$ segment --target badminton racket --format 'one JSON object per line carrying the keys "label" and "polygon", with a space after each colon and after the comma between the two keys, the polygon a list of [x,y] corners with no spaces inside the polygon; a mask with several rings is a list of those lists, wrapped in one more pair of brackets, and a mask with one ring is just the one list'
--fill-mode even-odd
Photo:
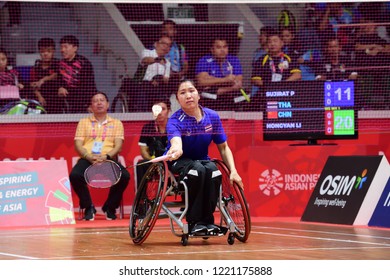
{"label": "badminton racket", "polygon": [[129,168],[136,166],[168,160],[169,156],[164,154],[163,156],[157,157],[148,161],[139,163],[137,164],[128,166],[123,168],[115,162],[111,160],[104,161],[95,163],[91,165],[85,170],[84,175],[85,180],[90,187],[97,188],[108,188],[114,185],[119,182],[123,170]]}
{"label": "badminton racket", "polygon": [[[250,97],[241,86],[240,89],[241,96],[235,97],[234,100],[235,103],[241,102],[245,100],[248,102],[250,102]],[[229,76],[230,75],[233,75],[233,67],[229,61],[227,61],[228,67],[227,67]]]}
{"label": "badminton racket", "polygon": [[240,88],[240,93],[243,95],[235,97],[234,100],[235,103],[237,103],[247,100],[245,101],[250,102],[250,97],[245,91],[243,88]]}

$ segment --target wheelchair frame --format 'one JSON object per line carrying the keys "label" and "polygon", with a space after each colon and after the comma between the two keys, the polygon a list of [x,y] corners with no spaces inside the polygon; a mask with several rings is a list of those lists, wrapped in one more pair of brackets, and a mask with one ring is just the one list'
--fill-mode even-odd
{"label": "wheelchair frame", "polygon": [[[169,218],[171,231],[176,236],[181,237],[181,244],[186,247],[189,238],[200,238],[207,239],[211,237],[216,237],[228,234],[227,243],[233,245],[236,238],[242,242],[246,242],[249,236],[251,228],[251,224],[249,211],[243,191],[236,183],[230,185],[230,172],[227,166],[220,160],[213,160],[222,174],[222,182],[220,189],[216,212],[218,209],[220,214],[219,225],[223,230],[222,233],[215,235],[193,235],[189,233],[189,227],[185,220],[185,216],[188,209],[188,189],[186,183],[182,180],[178,181],[177,177],[171,173],[166,162],[161,162],[155,163],[149,167],[137,190],[130,217],[129,233],[134,244],[142,244],[148,237],[158,219]],[[173,201],[167,201],[167,198],[173,198]],[[179,195],[182,201],[176,200]],[[171,210],[178,207],[179,211]]]}

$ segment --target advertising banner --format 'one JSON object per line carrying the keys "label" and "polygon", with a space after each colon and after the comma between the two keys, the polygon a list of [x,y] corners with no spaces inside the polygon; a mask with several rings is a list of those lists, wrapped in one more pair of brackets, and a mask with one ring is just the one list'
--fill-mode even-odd
{"label": "advertising banner", "polygon": [[330,156],[327,161],[322,171],[319,179],[301,218],[302,221],[321,222],[337,224],[358,225],[367,225],[382,192],[390,175],[390,167],[385,156]]}
{"label": "advertising banner", "polygon": [[58,224],[75,224],[72,198],[67,165],[66,160],[41,160],[39,161],[10,161],[0,162],[0,227],[49,225]]}
{"label": "advertising banner", "polygon": [[320,176],[321,171],[328,157],[337,151],[338,146],[286,146],[273,146],[255,147],[250,150],[250,162],[248,166],[250,183],[249,195],[247,197],[252,216],[301,216]]}
{"label": "advertising banner", "polygon": [[384,227],[390,228],[390,178],[389,178],[386,185],[372,216],[368,224],[369,226],[373,226]]}

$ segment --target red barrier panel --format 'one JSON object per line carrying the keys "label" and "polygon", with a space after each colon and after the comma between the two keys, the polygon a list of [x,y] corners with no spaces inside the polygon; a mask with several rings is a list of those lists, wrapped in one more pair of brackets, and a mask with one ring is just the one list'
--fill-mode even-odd
{"label": "red barrier panel", "polygon": [[[372,127],[373,119],[361,119],[358,126],[364,133],[360,133],[358,140],[344,140],[336,141],[337,145],[316,147],[308,146],[289,146],[295,142],[287,141],[270,141],[264,142],[262,138],[262,120],[223,120],[229,139],[229,144],[234,154],[238,171],[243,179],[245,186],[245,190],[251,209],[252,216],[301,216],[311,194],[310,189],[298,190],[297,185],[304,182],[292,181],[288,188],[279,195],[273,197],[265,195],[260,186],[267,177],[266,173],[272,174],[273,170],[279,171],[285,180],[294,180],[290,178],[305,178],[306,182],[320,172],[328,155],[377,155],[382,153],[390,157],[390,130],[375,132],[366,130]],[[73,137],[76,128],[77,122],[68,122],[66,123],[34,123],[0,124],[0,129],[5,133],[0,136],[0,160],[20,160],[63,159],[67,161],[69,170],[77,159],[77,155],[74,150]],[[133,132],[140,131],[145,121],[123,121],[126,135],[123,150],[121,154],[127,164],[131,164],[139,154],[138,141],[140,137]],[[134,197],[134,172],[130,170],[132,178],[124,196],[124,205],[131,205]],[[101,190],[92,190],[93,201],[98,207],[102,205],[106,197],[106,193]],[[216,148],[213,144],[210,150],[210,155],[214,157],[220,157]],[[241,132],[243,126],[253,128],[245,133]],[[77,198],[73,195],[74,206],[78,205]],[[382,124],[390,121],[381,119]],[[240,131],[239,135],[234,133]]]}

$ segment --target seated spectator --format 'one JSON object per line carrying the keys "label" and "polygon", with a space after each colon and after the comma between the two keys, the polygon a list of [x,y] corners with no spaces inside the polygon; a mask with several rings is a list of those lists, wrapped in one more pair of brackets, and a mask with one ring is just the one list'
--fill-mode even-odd
{"label": "seated spectator", "polygon": [[294,61],[298,63],[299,68],[301,71],[302,80],[315,80],[315,76],[311,67],[310,66],[310,60],[307,59],[309,55],[309,59],[315,59],[318,54],[315,50],[310,50],[310,52],[304,54],[302,48],[302,43],[298,42],[298,38],[296,37],[294,29],[291,27],[281,27],[279,31],[281,38],[283,42],[283,52],[287,55]]}
{"label": "seated spectator", "polygon": [[355,58],[358,64],[363,67],[363,64],[371,66],[389,66],[390,47],[390,43],[383,39],[378,35],[377,29],[378,27],[373,20],[365,20],[361,23],[367,24],[360,28],[355,41]]}
{"label": "seated spectator", "polygon": [[298,41],[295,35],[295,31],[290,27],[283,27],[279,30],[280,34],[280,38],[282,39],[283,43],[283,47],[282,51],[287,55],[291,57],[293,60],[297,61],[298,57],[302,54],[301,45]]}
{"label": "seated spectator", "polygon": [[332,3],[326,3],[326,7],[325,11],[322,15],[320,22],[319,28],[321,36],[325,40],[322,44],[326,43],[327,37],[325,36],[332,33],[332,37],[337,37],[339,40],[339,44],[345,54],[350,54],[352,47],[352,35],[354,31],[354,27],[340,27],[339,24],[350,24],[355,23],[356,19],[355,10],[348,8],[347,3],[336,2]]}
{"label": "seated spectator", "polygon": [[297,32],[297,36],[302,44],[302,51],[305,52],[308,50],[321,50],[321,41],[319,31],[319,21],[321,14],[320,9],[313,3],[305,3],[305,10],[304,21],[302,25]]}
{"label": "seated spectator", "polygon": [[322,57],[321,51],[317,49],[309,49],[303,53],[298,59],[299,69],[300,67],[301,72],[302,80],[307,81],[311,81],[315,80],[315,70],[317,66],[321,61]]}
{"label": "seated spectator", "polygon": [[195,73],[198,86],[201,90],[201,94],[202,98],[201,102],[202,106],[208,107],[215,110],[233,110],[237,107],[236,104],[245,100],[240,91],[242,87],[242,67],[238,57],[229,54],[229,48],[226,40],[221,38],[217,38],[213,40],[211,48],[211,53],[200,58],[196,65]]}
{"label": "seated spectator", "polygon": [[35,62],[35,66],[31,70],[30,77],[31,81],[30,85],[33,90],[35,95],[37,99],[45,109],[47,113],[62,113],[63,105],[62,101],[57,93],[58,87],[58,82],[57,78],[59,70],[59,59],[54,58],[55,48],[55,41],[51,38],[43,38],[38,41],[38,48],[41,58]]}
{"label": "seated spectator", "polygon": [[281,39],[279,34],[275,30],[270,33],[267,39],[268,52],[255,63],[252,71],[252,75],[251,80],[253,84],[262,87],[266,83],[270,82],[289,81],[295,81],[301,79],[301,72],[296,62],[289,56],[282,51],[283,47],[283,42]]}
{"label": "seated spectator", "polygon": [[149,111],[155,101],[158,100],[168,99],[169,95],[168,84],[170,80],[171,64],[169,60],[164,57],[169,53],[172,43],[171,38],[163,34],[154,45],[153,49],[143,49],[141,60],[136,76],[140,77],[142,81],[141,84],[141,92],[135,93],[138,95],[134,97],[133,102],[137,103],[137,107],[142,111]]}
{"label": "seated spectator", "polygon": [[[273,28],[269,26],[265,26],[260,29],[260,33],[258,38],[260,47],[256,49],[253,55],[252,60],[252,69],[254,64],[259,58],[260,58],[264,56],[267,52],[267,37],[269,33],[269,32],[273,30]],[[255,96],[258,92],[259,88],[257,86],[253,85],[251,91],[251,97]]]}
{"label": "seated spectator", "polygon": [[332,38],[328,39],[324,53],[324,57],[318,65],[316,72],[316,80],[354,80],[358,78],[358,73],[353,70],[352,62],[347,55],[342,55],[341,49],[338,38]]}
{"label": "seated spectator", "polygon": [[93,67],[90,61],[85,57],[79,54],[78,55],[79,41],[74,35],[66,35],[60,39],[62,58],[60,62],[58,95],[66,101],[68,107],[67,112],[72,113],[87,113],[92,95],[96,93],[96,87]]}
{"label": "seated spectator", "polygon": [[76,194],[79,199],[80,209],[85,209],[83,219],[89,221],[93,221],[96,213],[96,210],[92,200],[91,194],[84,175],[86,169],[93,164],[109,160],[115,161],[121,167],[122,171],[119,181],[115,185],[111,186],[106,199],[101,209],[105,214],[107,220],[116,220],[116,210],[120,204],[121,199],[130,179],[130,173],[118,162],[118,155],[122,149],[124,138],[124,132],[123,123],[119,120],[108,115],[109,103],[107,95],[101,92],[98,92],[92,95],[90,102],[91,115],[80,119],[77,126],[74,141],[75,150],[80,157],[72,169],[69,176],[72,189]]}
{"label": "seated spectator", "polygon": [[[0,86],[15,86],[19,89],[20,93],[19,94],[21,98],[25,98],[25,97],[22,91],[25,87],[22,81],[20,81],[19,74],[16,70],[12,69],[9,69],[7,52],[5,50],[1,49],[0,50]],[[3,106],[12,100],[4,99],[0,101],[0,105]]]}
{"label": "seated spectator", "polygon": [[184,45],[176,41],[177,35],[177,24],[172,20],[164,20],[162,27],[162,35],[165,35],[171,38],[172,44],[169,53],[164,57],[171,63],[170,83],[172,86],[172,92],[176,90],[178,82],[184,79],[188,72],[188,59],[186,51]]}
{"label": "seated spectator", "polygon": [[280,31],[284,29],[288,29],[295,34],[297,30],[297,24],[296,19],[294,13],[287,9],[282,9],[284,10],[280,11],[277,17],[278,29]]}
{"label": "seated spectator", "polygon": [[[390,99],[390,78],[387,74],[390,70],[390,44],[380,37],[377,31],[378,27],[372,19],[367,19],[362,21],[365,25],[359,29],[355,43],[355,64],[359,69],[359,73],[362,77],[364,82],[362,84],[365,104],[364,107],[372,109],[376,108],[381,109],[388,108]],[[375,101],[376,98],[378,102]]]}
{"label": "seated spectator", "polygon": [[[157,102],[153,104],[161,107],[161,112],[156,117],[154,114],[154,120],[147,123],[143,126],[139,140],[138,144],[140,147],[141,156],[144,159],[140,161],[142,162],[148,161],[156,157],[162,156],[168,143],[166,130],[166,126],[170,110],[167,102],[163,101],[161,102]],[[137,175],[137,185],[138,187],[144,175],[151,164],[144,164],[136,167]]]}
{"label": "seated spectator", "polygon": [[321,59],[322,54],[321,51],[322,47],[319,32],[318,33],[319,25],[319,16],[320,12],[316,4],[312,3],[305,3],[305,13],[304,22],[302,26],[298,31],[297,37],[299,38],[301,49],[301,54],[298,59],[299,68],[301,69],[302,80],[306,81],[315,80],[315,71],[316,65]]}
{"label": "seated spectator", "polygon": [[269,26],[265,26],[260,29],[259,37],[258,38],[260,47],[256,49],[253,55],[252,60],[252,65],[261,57],[263,57],[267,52],[267,39],[268,35],[273,29],[273,28]]}

